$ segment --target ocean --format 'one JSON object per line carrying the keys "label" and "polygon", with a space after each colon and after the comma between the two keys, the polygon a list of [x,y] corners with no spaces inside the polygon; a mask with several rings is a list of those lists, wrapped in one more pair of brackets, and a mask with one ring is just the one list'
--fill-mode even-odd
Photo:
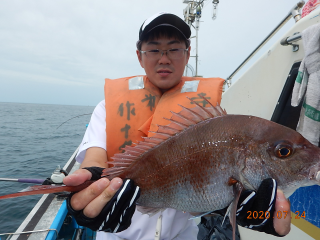
{"label": "ocean", "polygon": [[[94,108],[93,106],[77,106],[38,104],[16,103],[8,103],[0,102],[0,178],[38,178],[43,179],[50,177],[57,165],[63,166],[77,148],[81,141]],[[19,226],[42,195],[36,195],[10,199],[0,200],[0,233],[7,233],[14,232]],[[0,181],[0,195],[12,193],[19,191],[33,184]]]}

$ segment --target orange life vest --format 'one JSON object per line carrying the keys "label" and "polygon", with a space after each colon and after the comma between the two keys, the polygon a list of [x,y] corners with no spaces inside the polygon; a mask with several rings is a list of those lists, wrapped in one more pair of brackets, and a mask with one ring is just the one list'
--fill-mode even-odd
{"label": "orange life vest", "polygon": [[187,97],[204,106],[207,104],[200,96],[207,98],[212,104],[220,103],[221,99],[223,84],[224,80],[220,78],[207,78],[183,77],[178,85],[162,94],[160,90],[150,82],[146,76],[134,76],[114,80],[108,79],[105,80],[105,96],[106,118],[107,152],[108,160],[116,153],[122,152],[122,148],[135,142],[143,140],[142,137],[153,135],[152,131],[157,131],[158,125],[166,125],[170,123],[166,118],[170,118],[172,114],[170,111],[178,112],[182,109],[177,104],[191,108],[194,106]]}

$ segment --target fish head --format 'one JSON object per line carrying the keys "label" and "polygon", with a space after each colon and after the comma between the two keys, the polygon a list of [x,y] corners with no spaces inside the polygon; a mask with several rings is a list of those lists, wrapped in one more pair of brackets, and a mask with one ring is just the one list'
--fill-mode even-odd
{"label": "fish head", "polygon": [[277,180],[279,188],[282,189],[286,196],[290,196],[297,188],[311,185],[320,184],[320,149],[314,145],[297,133],[298,136],[295,140],[294,138],[277,141],[269,147],[267,151],[270,157],[266,162],[266,166],[271,176]]}
{"label": "fish head", "polygon": [[282,190],[288,198],[294,191],[300,187],[313,185],[317,184],[320,185],[320,148],[312,144],[299,133],[291,129],[273,122],[268,121],[262,122],[264,123],[254,130],[254,136],[248,144],[251,154],[249,154],[245,161],[244,168],[242,171],[244,182],[251,187],[248,188],[257,189],[263,179],[270,177],[275,179],[278,184],[278,188]]}

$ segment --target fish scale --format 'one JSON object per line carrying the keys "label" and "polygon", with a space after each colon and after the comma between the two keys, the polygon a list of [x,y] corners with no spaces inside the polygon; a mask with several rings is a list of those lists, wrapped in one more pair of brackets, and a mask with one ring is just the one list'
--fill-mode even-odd
{"label": "fish scale", "polygon": [[[141,196],[137,203],[144,206],[159,208],[169,207],[191,212],[203,212],[226,207],[233,199],[232,187],[228,185],[228,180],[230,176],[235,175],[232,170],[233,163],[234,159],[230,159],[230,164],[223,164],[215,159],[223,159],[226,151],[217,151],[221,146],[230,143],[215,133],[219,127],[215,122],[216,118],[209,121],[200,123],[172,137],[166,141],[140,157],[136,162],[139,162],[139,168],[132,172],[119,175],[122,178],[133,178],[135,182],[142,190]],[[207,139],[203,133],[208,132],[208,127],[214,139]]]}

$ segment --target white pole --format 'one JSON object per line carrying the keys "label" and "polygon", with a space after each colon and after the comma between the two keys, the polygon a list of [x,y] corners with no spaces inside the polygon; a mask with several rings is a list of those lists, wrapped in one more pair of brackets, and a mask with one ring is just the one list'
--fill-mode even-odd
{"label": "white pole", "polygon": [[198,28],[199,30],[198,26],[199,22],[199,18],[197,18],[196,27],[196,74],[194,75],[198,76]]}
{"label": "white pole", "polygon": [[201,15],[201,5],[199,4],[196,9],[196,17],[195,15],[196,19],[196,76],[198,76],[198,34],[200,21]]}

